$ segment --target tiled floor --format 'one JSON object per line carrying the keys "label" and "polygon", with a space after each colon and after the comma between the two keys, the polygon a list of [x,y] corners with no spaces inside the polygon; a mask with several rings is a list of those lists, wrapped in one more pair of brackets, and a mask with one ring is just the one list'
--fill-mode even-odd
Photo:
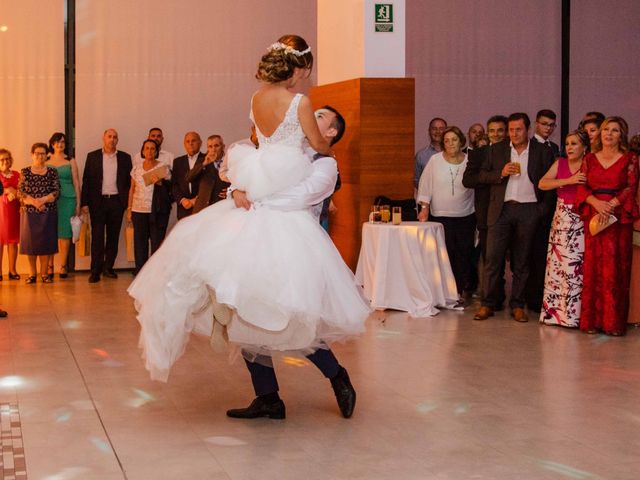
{"label": "tiled floor", "polygon": [[[410,319],[402,312],[376,312],[369,320],[366,334],[359,340],[334,349],[350,373],[359,396],[353,419],[340,417],[328,382],[310,365],[295,361],[278,363],[281,394],[287,405],[287,420],[235,420],[225,417],[225,409],[244,406],[254,397],[243,362],[229,364],[225,355],[212,352],[206,339],[193,337],[184,357],[178,361],[167,384],[150,381],[137,350],[138,327],[131,302],[124,292],[132,277],[124,272],[119,278],[89,285],[85,274],[49,285],[0,282],[0,304],[11,316],[0,321],[0,408],[5,479],[11,479],[9,465],[13,460],[15,479],[19,478],[19,429],[21,425],[28,478],[49,480],[168,479],[284,480],[289,479],[522,479],[635,480],[640,478],[640,330],[633,330],[624,338],[591,336],[534,323],[517,324],[502,314],[486,322],[472,322],[470,312],[446,311],[433,318]],[[5,444],[5,420],[11,431],[13,458],[9,461]]]}

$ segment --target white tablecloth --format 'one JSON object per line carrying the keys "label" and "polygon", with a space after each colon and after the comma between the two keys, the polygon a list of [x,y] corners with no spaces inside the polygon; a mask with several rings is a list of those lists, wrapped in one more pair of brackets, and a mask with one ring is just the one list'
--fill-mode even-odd
{"label": "white tablecloth", "polygon": [[362,231],[362,244],[356,271],[356,279],[364,288],[364,292],[374,308],[390,308],[409,312],[411,316],[418,317],[430,316],[438,313],[436,306],[451,308],[458,302],[458,295],[446,248],[442,224],[433,222],[404,222],[400,225],[364,223]]}

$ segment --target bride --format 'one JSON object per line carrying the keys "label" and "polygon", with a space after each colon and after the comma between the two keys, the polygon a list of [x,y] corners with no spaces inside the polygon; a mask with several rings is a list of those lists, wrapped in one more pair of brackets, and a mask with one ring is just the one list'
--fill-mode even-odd
{"label": "bride", "polygon": [[214,330],[213,311],[220,320],[220,305],[225,305],[231,314],[225,331],[230,342],[240,348],[249,362],[275,351],[302,351],[306,356],[332,342],[362,333],[370,309],[352,275],[328,236],[307,210],[283,211],[268,206],[269,196],[303,181],[310,174],[311,160],[304,150],[309,146],[320,154],[331,155],[329,144],[321,135],[308,98],[288,91],[300,80],[309,76],[313,63],[311,51],[303,38],[288,34],[271,46],[260,61],[256,77],[264,83],[252,98],[250,116],[256,127],[260,148],[239,144],[228,152],[228,176],[235,188],[245,192],[252,208],[237,208],[232,199],[221,201],[197,214],[181,220],[135,278],[128,291],[134,299],[141,328],[140,343],[147,367],[153,379],[166,381],[172,364],[182,355],[192,330],[211,336]]}

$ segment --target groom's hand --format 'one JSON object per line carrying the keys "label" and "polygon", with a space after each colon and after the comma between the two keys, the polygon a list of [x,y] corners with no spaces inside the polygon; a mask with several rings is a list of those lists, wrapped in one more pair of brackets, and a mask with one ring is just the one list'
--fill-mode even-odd
{"label": "groom's hand", "polygon": [[251,209],[251,203],[247,197],[246,192],[239,190],[233,190],[232,197],[237,208],[243,208],[247,210]]}

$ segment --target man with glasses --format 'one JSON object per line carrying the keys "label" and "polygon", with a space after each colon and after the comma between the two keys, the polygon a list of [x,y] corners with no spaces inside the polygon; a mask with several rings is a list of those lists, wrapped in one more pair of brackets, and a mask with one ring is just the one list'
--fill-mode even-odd
{"label": "man with glasses", "polygon": [[535,129],[534,137],[531,139],[545,145],[552,150],[554,158],[558,158],[560,155],[560,150],[558,145],[550,140],[550,137],[553,133],[557,125],[556,120],[557,116],[552,110],[544,109],[538,112],[536,116]]}

